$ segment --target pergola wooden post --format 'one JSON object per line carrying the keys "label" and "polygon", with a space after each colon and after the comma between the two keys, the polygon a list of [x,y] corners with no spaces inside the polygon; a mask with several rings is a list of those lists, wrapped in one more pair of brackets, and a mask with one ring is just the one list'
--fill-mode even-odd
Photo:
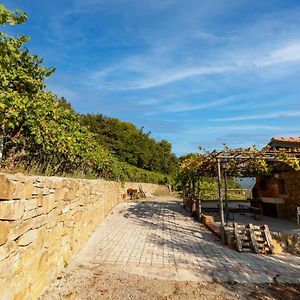
{"label": "pergola wooden post", "polygon": [[199,175],[198,182],[198,211],[199,217],[201,217],[202,211],[202,207],[201,192],[201,178]]}
{"label": "pergola wooden post", "polygon": [[194,215],[197,209],[196,204],[196,191],[195,178],[193,175],[192,180],[192,206],[191,210]]}
{"label": "pergola wooden post", "polygon": [[224,188],[225,192],[224,190],[225,198],[224,196],[225,202],[225,214],[226,226],[227,224],[229,219],[229,215],[228,200],[228,190],[227,173],[226,168],[224,168]]}
{"label": "pergola wooden post", "polygon": [[217,158],[217,162],[218,180],[218,187],[219,203],[220,217],[221,225],[223,228],[225,224],[224,219],[224,211],[222,195],[222,188],[221,171],[221,162],[219,158]]}
{"label": "pergola wooden post", "polygon": [[200,184],[200,176],[197,176],[196,179],[195,197],[196,205],[196,214],[198,219],[200,218],[201,212],[201,207],[200,186],[201,182]]}

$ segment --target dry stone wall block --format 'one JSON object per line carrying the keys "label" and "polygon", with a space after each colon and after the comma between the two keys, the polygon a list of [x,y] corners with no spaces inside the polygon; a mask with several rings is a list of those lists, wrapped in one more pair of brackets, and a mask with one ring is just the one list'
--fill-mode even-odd
{"label": "dry stone wall block", "polygon": [[36,217],[31,220],[33,223],[32,229],[33,227],[33,229],[37,229],[47,224],[47,219],[46,215],[41,215]]}
{"label": "dry stone wall block", "polygon": [[24,215],[23,213],[22,219],[25,220],[34,218],[43,214],[43,210],[42,207],[35,207],[37,208],[27,211],[25,209]]}
{"label": "dry stone wall block", "polygon": [[17,240],[17,244],[20,246],[26,246],[30,244],[38,239],[38,229],[34,229],[30,230],[24,234]]}
{"label": "dry stone wall block", "polygon": [[16,197],[19,198],[24,199],[28,199],[32,197],[33,191],[33,181],[32,179],[28,179],[23,183],[18,185],[18,188],[16,192]]}
{"label": "dry stone wall block", "polygon": [[9,241],[4,244],[5,245],[0,246],[0,263],[5,259],[11,255],[15,250],[16,252],[17,247],[16,243],[13,241]]}
{"label": "dry stone wall block", "polygon": [[11,223],[11,228],[8,237],[9,240],[15,240],[28,231],[33,228],[33,220],[31,219],[27,219],[29,220],[21,220]]}
{"label": "dry stone wall block", "polygon": [[43,196],[43,202],[42,200],[43,206],[43,212],[44,214],[48,214],[52,209],[56,208],[58,204],[57,203],[55,200],[55,198],[54,194],[48,194]]}
{"label": "dry stone wall block", "polygon": [[0,220],[16,220],[21,219],[22,215],[23,216],[25,208],[24,206],[24,202],[19,200],[9,200],[7,201],[0,201]]}
{"label": "dry stone wall block", "polygon": [[6,200],[13,199],[14,197],[17,186],[17,183],[7,178],[7,176],[3,174],[0,174],[0,199],[2,200]]}
{"label": "dry stone wall block", "polygon": [[34,197],[33,199],[29,199],[24,201],[24,209],[25,211],[29,211],[34,209],[38,207],[37,205],[37,201]]}
{"label": "dry stone wall block", "polygon": [[0,221],[0,246],[4,244],[7,241],[10,230],[10,222],[6,221]]}

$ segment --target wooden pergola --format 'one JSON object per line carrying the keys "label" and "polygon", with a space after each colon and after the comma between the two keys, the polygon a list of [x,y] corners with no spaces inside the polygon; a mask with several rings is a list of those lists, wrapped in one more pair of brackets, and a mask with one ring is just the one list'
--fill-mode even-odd
{"label": "wooden pergola", "polygon": [[[228,208],[228,177],[254,177],[259,174],[266,175],[270,173],[270,166],[280,165],[291,167],[295,169],[299,169],[300,155],[300,149],[273,149],[269,147],[266,147],[261,150],[256,150],[255,148],[243,149],[226,149],[219,151],[206,152],[205,154],[199,154],[199,160],[197,164],[192,167],[192,174],[190,171],[189,177],[193,192],[193,196],[195,196],[196,180],[198,183],[198,193],[200,187],[201,177],[217,177],[218,185],[218,196],[221,227],[224,228],[225,224],[224,211],[224,199],[226,204],[226,208]],[[196,210],[200,216],[202,212],[201,200],[199,197],[196,202]],[[224,196],[222,192],[222,180],[224,180]]]}

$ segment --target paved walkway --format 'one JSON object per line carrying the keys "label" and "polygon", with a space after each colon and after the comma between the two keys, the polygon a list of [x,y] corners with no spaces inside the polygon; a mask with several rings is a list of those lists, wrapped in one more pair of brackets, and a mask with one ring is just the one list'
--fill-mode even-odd
{"label": "paved walkway", "polygon": [[300,257],[289,255],[259,255],[244,253],[239,253],[221,245],[217,239],[199,223],[193,221],[181,206],[180,202],[174,201],[165,202],[126,203],[118,205],[99,227],[82,250],[77,255],[72,263],[79,264],[106,264],[119,267],[131,273],[167,279],[199,281],[208,281],[217,280],[223,282],[238,282],[242,283],[255,282],[260,283],[276,281],[281,282],[300,282]]}

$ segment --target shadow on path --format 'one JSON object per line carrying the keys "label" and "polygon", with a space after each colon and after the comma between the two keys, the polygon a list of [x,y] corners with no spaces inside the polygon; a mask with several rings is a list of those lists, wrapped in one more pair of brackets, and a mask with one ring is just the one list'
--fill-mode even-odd
{"label": "shadow on path", "polygon": [[179,267],[185,264],[190,268],[197,267],[202,267],[206,269],[208,273],[216,279],[223,281],[228,277],[235,278],[237,273],[243,273],[243,277],[246,282],[251,279],[261,282],[285,281],[290,282],[299,282],[300,274],[300,259],[298,256],[286,255],[260,255],[248,253],[239,253],[223,246],[217,238],[205,229],[203,225],[193,220],[190,215],[181,205],[179,201],[171,201],[169,202],[146,202],[133,204],[121,212],[125,218],[129,219],[137,225],[147,227],[148,237],[148,243],[153,243],[158,251],[162,249],[169,254],[169,262],[174,261]]}

